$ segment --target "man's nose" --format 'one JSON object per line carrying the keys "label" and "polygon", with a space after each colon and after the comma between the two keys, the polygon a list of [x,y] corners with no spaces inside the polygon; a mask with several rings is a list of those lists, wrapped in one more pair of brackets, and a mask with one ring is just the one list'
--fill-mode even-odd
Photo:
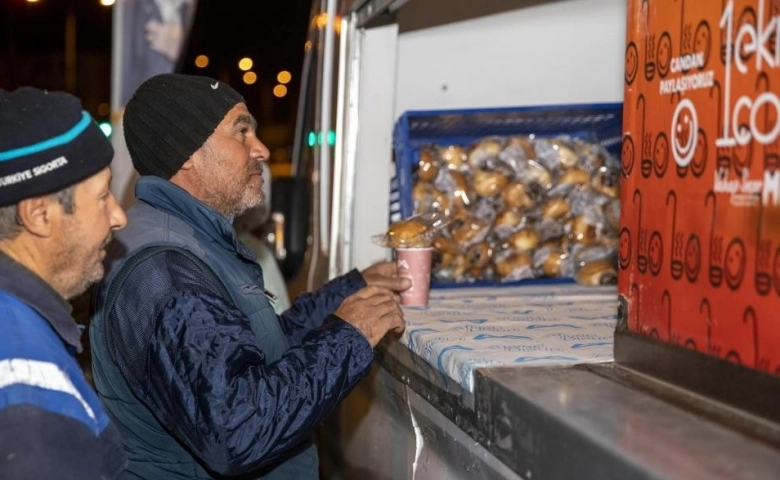
{"label": "man's nose", "polygon": [[115,198],[111,194],[112,200],[112,208],[110,216],[111,221],[110,225],[113,230],[117,230],[121,229],[125,227],[127,223],[127,219],[126,214],[124,210],[118,203]]}
{"label": "man's nose", "polygon": [[259,160],[260,161],[268,161],[269,159],[270,153],[268,149],[263,142],[258,139],[257,138],[252,146],[251,157]]}

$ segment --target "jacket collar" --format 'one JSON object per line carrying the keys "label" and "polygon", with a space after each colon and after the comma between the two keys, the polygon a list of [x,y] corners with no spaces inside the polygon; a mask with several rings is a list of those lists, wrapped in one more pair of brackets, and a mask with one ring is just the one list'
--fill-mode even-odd
{"label": "jacket collar", "polygon": [[64,342],[76,349],[79,354],[82,350],[82,345],[80,340],[81,330],[71,315],[72,309],[71,305],[60,296],[53,288],[34,273],[2,252],[0,252],[0,290],[4,290],[14,296],[37,312],[48,321],[51,326]]}
{"label": "jacket collar", "polygon": [[256,255],[239,240],[232,223],[232,219],[223,215],[194,197],[187,191],[167,180],[153,176],[143,176],[136,182],[135,193],[138,199],[164,212],[174,216],[203,232],[212,240],[224,247],[235,251],[242,257],[252,262],[256,261]]}

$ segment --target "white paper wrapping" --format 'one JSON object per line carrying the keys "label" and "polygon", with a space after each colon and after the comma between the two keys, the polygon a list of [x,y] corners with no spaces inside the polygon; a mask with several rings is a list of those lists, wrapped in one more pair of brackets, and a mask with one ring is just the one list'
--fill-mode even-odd
{"label": "white paper wrapping", "polygon": [[431,290],[429,306],[425,309],[404,307],[406,329],[400,341],[440,372],[456,382],[469,392],[473,392],[475,368],[492,366],[542,366],[606,362],[613,361],[613,341],[618,307],[616,287],[585,287],[573,284],[510,287],[438,289]]}

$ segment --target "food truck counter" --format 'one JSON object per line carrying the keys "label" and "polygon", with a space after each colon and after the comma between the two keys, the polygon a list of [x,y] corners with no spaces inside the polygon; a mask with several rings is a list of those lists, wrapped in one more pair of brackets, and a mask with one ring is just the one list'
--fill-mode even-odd
{"label": "food truck counter", "polygon": [[780,478],[780,434],[772,425],[762,424],[735,411],[726,411],[707,399],[697,398],[616,367],[612,362],[612,344],[617,312],[617,293],[614,287],[583,287],[572,284],[433,290],[428,309],[405,309],[407,329],[399,339],[388,338],[378,347],[378,367],[348,398],[323,430],[323,468],[335,473],[332,478],[464,479],[625,478]]}

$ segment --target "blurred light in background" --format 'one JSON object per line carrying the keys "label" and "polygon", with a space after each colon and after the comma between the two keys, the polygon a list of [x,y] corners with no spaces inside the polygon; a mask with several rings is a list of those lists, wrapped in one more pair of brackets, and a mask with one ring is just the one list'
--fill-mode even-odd
{"label": "blurred light in background", "polygon": [[110,123],[111,122],[100,122],[99,125],[100,128],[103,132],[106,137],[110,137],[112,133],[113,129]]}
{"label": "blurred light in background", "polygon": [[[323,142],[323,133],[316,133],[313,131],[309,131],[307,138],[307,142],[309,147],[313,147],[316,145],[321,145]],[[333,130],[329,130],[325,139],[328,146],[334,146],[336,142],[336,132]]]}
{"label": "blurred light in background", "polygon": [[104,6],[111,6],[115,4],[115,0],[100,0],[100,4]]}
{"label": "blurred light in background", "polygon": [[307,52],[311,50],[312,46],[312,42],[309,40],[310,41],[306,41],[304,45],[304,51]]}
{"label": "blurred light in background", "polygon": [[251,69],[253,65],[253,61],[252,59],[248,57],[243,57],[245,58],[240,59],[238,63],[239,68],[243,71],[247,71]]}
{"label": "blurred light in background", "polygon": [[257,80],[257,75],[253,72],[249,71],[245,73],[244,72],[243,79],[244,83],[248,85],[250,85],[254,84]]}
{"label": "blurred light in background", "polygon": [[327,13],[321,13],[314,18],[313,21],[318,28],[318,29],[322,29],[327,25],[328,21],[328,17]]}
{"label": "blurred light in background", "polygon": [[281,71],[277,76],[277,78],[278,82],[282,84],[286,84],[290,82],[291,78],[291,76],[290,72],[286,71]]}
{"label": "blurred light in background", "polygon": [[201,68],[205,68],[209,64],[209,60],[208,56],[201,54],[196,57],[194,62],[197,67]]}
{"label": "blurred light in background", "polygon": [[276,85],[273,90],[273,94],[277,97],[280,98],[284,97],[287,93],[287,89],[288,88],[283,85]]}
{"label": "blurred light in background", "polygon": [[98,114],[102,116],[107,116],[110,112],[110,105],[107,103],[101,103],[98,107]]}

